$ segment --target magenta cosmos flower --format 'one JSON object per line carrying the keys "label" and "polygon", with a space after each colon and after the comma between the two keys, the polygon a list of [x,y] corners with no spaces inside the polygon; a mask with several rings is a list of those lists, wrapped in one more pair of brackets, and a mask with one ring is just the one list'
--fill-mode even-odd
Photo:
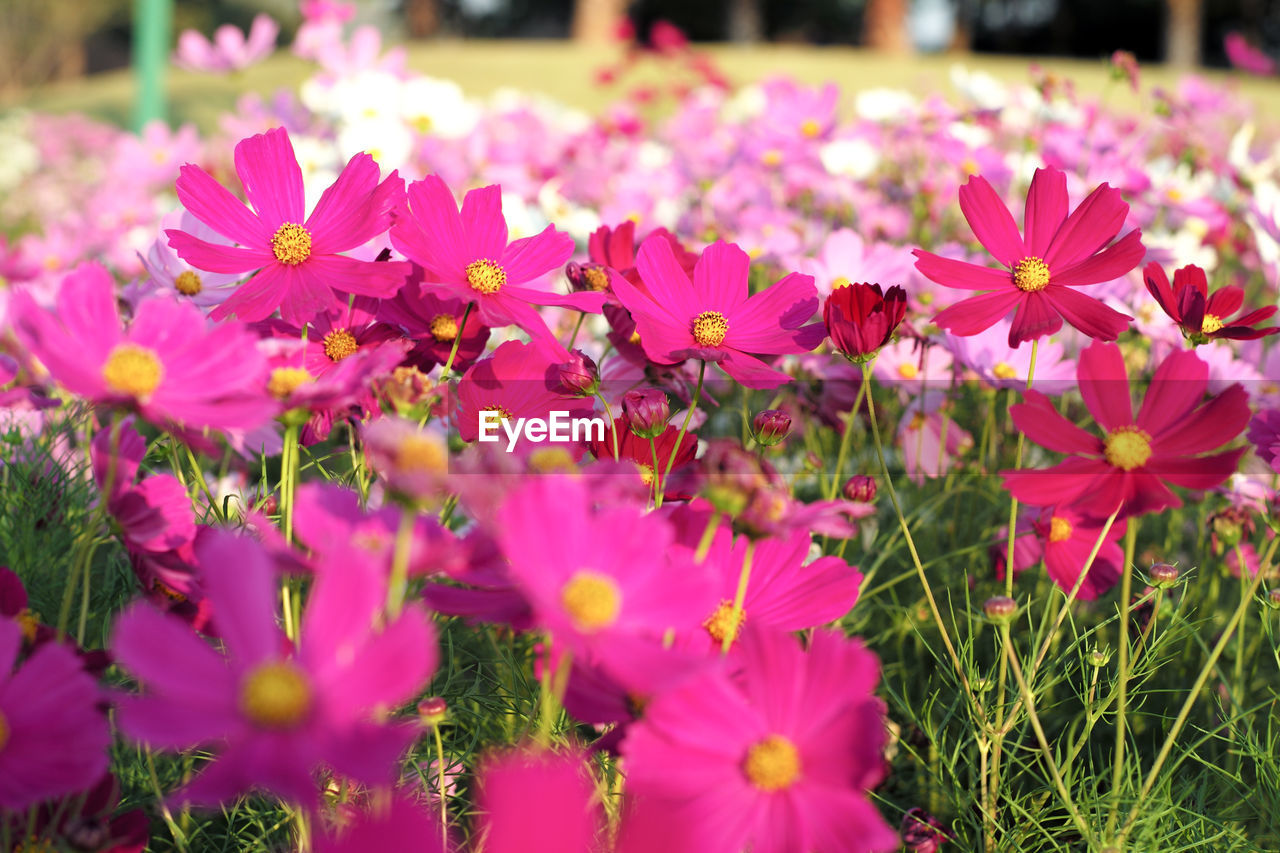
{"label": "magenta cosmos flower", "polygon": [[1025,204],[1024,236],[1020,234],[1012,216],[988,181],[975,175],[959,190],[960,208],[978,240],[1006,270],[998,270],[947,258],[917,248],[917,269],[929,279],[952,289],[990,291],[958,302],[937,315],[934,322],[960,336],[973,335],[986,329],[1016,309],[1009,335],[1010,346],[1056,333],[1064,321],[1093,338],[1114,341],[1132,319],[1073,288],[1115,280],[1135,268],[1145,255],[1140,231],[1135,229],[1113,244],[1130,209],[1117,190],[1104,183],[1090,194],[1070,215],[1065,173],[1054,168],[1040,168],[1033,177]]}
{"label": "magenta cosmos flower", "polygon": [[1006,488],[1021,502],[1036,506],[1066,504],[1097,517],[1106,517],[1119,508],[1121,518],[1182,506],[1167,484],[1198,490],[1213,488],[1231,477],[1245,448],[1202,456],[1240,435],[1249,419],[1248,395],[1239,383],[1204,402],[1208,381],[1208,366],[1191,351],[1179,351],[1166,358],[1156,371],[1136,419],[1133,415],[1127,373],[1119,346],[1097,342],[1080,353],[1077,381],[1086,405],[1105,433],[1101,439],[1061,416],[1046,395],[1030,390],[1010,411],[1016,426],[1031,440],[1050,450],[1070,454],[1066,460],[1045,470],[1002,471]]}
{"label": "magenta cosmos flower", "polygon": [[267,365],[257,352],[255,339],[237,323],[212,326],[195,306],[166,299],[145,300],[131,324],[125,329],[117,309],[114,282],[102,267],[91,264],[79,267],[62,282],[54,312],[39,308],[27,292],[17,293],[11,306],[14,330],[20,342],[43,363],[55,381],[92,402],[133,409],[153,424],[189,428],[252,429],[272,419],[274,405],[261,391]]}
{"label": "magenta cosmos flower", "polygon": [[477,827],[483,850],[487,853],[603,853],[608,848],[603,844],[604,814],[590,766],[584,756],[576,750],[560,753],[531,748],[518,748],[508,752],[487,756],[478,771]]}
{"label": "magenta cosmos flower", "polygon": [[164,750],[212,749],[218,756],[177,795],[183,801],[213,806],[258,788],[308,808],[319,804],[314,772],[322,766],[366,784],[392,784],[400,755],[417,736],[417,726],[384,721],[386,709],[398,707],[425,686],[437,662],[437,650],[426,612],[411,604],[395,622],[375,629],[375,618],[385,602],[386,579],[352,555],[316,577],[302,618],[300,647],[292,651],[277,624],[274,603],[278,596],[272,564],[260,545],[246,538],[220,533],[198,548],[216,627],[227,653],[223,656],[180,621],[145,604],[135,605],[118,619],[113,646],[118,662],[142,682],[145,693],[118,699],[119,728],[134,739]]}
{"label": "magenta cosmos flower", "polygon": [[666,631],[692,631],[714,609],[717,598],[709,568],[694,564],[687,549],[671,548],[674,533],[664,519],[644,514],[640,504],[613,503],[596,509],[591,481],[579,476],[558,475],[536,478],[509,494],[496,519],[497,538],[510,563],[510,575],[531,603],[537,624],[551,634],[556,649],[569,649],[580,662],[597,664],[625,683],[644,679],[653,669],[669,667],[672,657],[662,646]]}
{"label": "magenta cosmos flower", "polygon": [[1253,340],[1280,333],[1280,327],[1254,328],[1257,324],[1274,316],[1279,309],[1275,306],[1267,306],[1235,318],[1230,317],[1243,307],[1245,290],[1237,286],[1222,287],[1210,294],[1205,270],[1192,264],[1175,270],[1172,285],[1160,264],[1153,262],[1144,267],[1144,281],[1148,290],[1168,316],[1177,324],[1185,337],[1195,345],[1206,343],[1211,339]]}
{"label": "magenta cosmos flower", "polygon": [[747,630],[741,641],[741,675],[731,679],[726,666],[712,669],[649,701],[642,718],[631,726],[622,745],[629,793],[658,802],[673,821],[689,828],[691,848],[706,853],[785,853],[797,850],[858,853],[896,850],[900,841],[865,794],[882,776],[881,750],[886,736],[880,703],[872,693],[879,676],[878,660],[856,640],[850,641],[835,632],[816,631],[806,653],[788,633]]}
{"label": "magenta cosmos flower", "polygon": [[310,216],[306,215],[302,173],[286,130],[278,128],[244,139],[235,147],[235,165],[252,211],[200,167],[183,165],[175,188],[181,203],[192,215],[218,233],[239,244],[236,248],[213,244],[180,230],[166,230],[172,248],[193,267],[215,273],[258,272],[209,315],[217,320],[233,315],[244,321],[263,320],[278,308],[286,321],[297,324],[344,302],[336,293],[383,297],[393,296],[409,272],[409,263],[363,261],[339,254],[363,245],[388,230],[392,211],[403,195],[403,182],[394,172],[379,184],[380,168],[368,153],[354,155],[333,184],[323,194]]}
{"label": "magenta cosmos flower", "polygon": [[40,645],[15,673],[14,669],[23,640],[22,624],[0,617],[0,811],[22,809],[46,799],[83,790],[94,784],[108,768],[107,750],[112,741],[106,718],[97,705],[102,697],[95,681],[86,672],[72,647],[55,641]]}
{"label": "magenta cosmos flower", "polygon": [[467,192],[460,211],[452,193],[440,176],[430,175],[409,185],[407,206],[399,212],[391,232],[392,244],[403,254],[423,267],[425,283],[441,285],[442,294],[475,304],[474,313],[482,324],[492,327],[516,325],[533,336],[550,337],[551,333],[533,305],[561,306],[598,314],[606,298],[602,292],[582,292],[560,295],[528,285],[565,264],[573,252],[573,238],[550,225],[535,236],[508,242],[508,229],[502,213],[500,187],[493,185]]}
{"label": "magenta cosmos flower", "polygon": [[621,302],[634,316],[642,345],[650,361],[668,365],[690,358],[718,363],[733,379],[750,388],[775,388],[791,378],[748,353],[775,355],[809,352],[820,344],[827,333],[822,323],[808,323],[819,307],[813,277],[794,272],[760,293],[749,295],[749,257],[739,246],[720,241],[707,248],[696,264],[692,282],[666,240],[645,240],[636,263],[645,289],[633,285],[620,275],[613,276],[612,285]]}

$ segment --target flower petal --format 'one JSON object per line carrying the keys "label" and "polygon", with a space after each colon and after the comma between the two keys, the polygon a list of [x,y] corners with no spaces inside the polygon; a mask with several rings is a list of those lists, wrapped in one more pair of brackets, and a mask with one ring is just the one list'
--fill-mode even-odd
{"label": "flower petal", "polygon": [[1181,422],[1202,400],[1208,385],[1209,367],[1191,350],[1179,350],[1166,357],[1157,369],[1147,390],[1137,420],[1137,425],[1153,436]]}
{"label": "flower petal", "polygon": [[466,249],[471,258],[497,261],[502,258],[508,243],[508,230],[502,210],[501,189],[497,184],[468,191],[464,199],[460,214],[467,240]]}
{"label": "flower petal", "polygon": [[1099,455],[1103,449],[1101,439],[1072,423],[1057,411],[1048,397],[1038,391],[1027,391],[1024,396],[1024,402],[1011,406],[1009,411],[1015,425],[1030,439],[1041,446],[1054,451],[1066,454]]}
{"label": "flower petal", "polygon": [[283,222],[302,224],[306,218],[305,199],[302,174],[286,129],[279,127],[243,140],[235,147],[234,156],[235,168],[244,186],[246,196],[261,217],[264,225],[273,232]]}
{"label": "flower petal", "polygon": [[1013,217],[1004,203],[988,182],[980,176],[974,175],[959,189],[959,199],[962,212],[978,240],[999,262],[1008,267],[1014,267],[1027,253]]}
{"label": "flower petal", "polygon": [[1037,168],[1032,179],[1025,204],[1024,223],[1024,237],[1027,254],[1043,259],[1053,238],[1067,217],[1069,210],[1069,201],[1065,172],[1055,168]]}
{"label": "flower petal", "polygon": [[925,277],[945,287],[964,290],[1016,290],[1010,271],[982,266],[938,255],[916,248],[913,253],[916,258],[915,266]]}
{"label": "flower petal", "polygon": [[1065,266],[1060,270],[1051,264],[1051,284],[1067,286],[1083,286],[1115,280],[1136,268],[1146,255],[1146,249],[1141,242],[1141,232],[1135,228],[1110,247],[1073,265]]}
{"label": "flower petal", "polygon": [[181,168],[175,187],[180,202],[193,216],[218,233],[242,245],[262,247],[266,246],[273,232],[248,208],[228,190],[201,168],[187,163]]}
{"label": "flower petal", "polygon": [[957,336],[970,336],[978,334],[994,325],[1024,300],[1024,295],[1014,287],[970,297],[950,306],[935,317],[934,321],[939,327],[947,329]]}
{"label": "flower petal", "polygon": [[1015,348],[1022,343],[1051,335],[1057,332],[1062,326],[1062,316],[1055,310],[1053,302],[1044,292],[1034,292],[1026,295],[1018,309],[1011,324],[1008,340],[1009,346]]}
{"label": "flower petal", "polygon": [[1085,294],[1067,287],[1057,287],[1051,284],[1043,293],[1062,317],[1075,328],[1095,339],[1106,341],[1113,341],[1128,328],[1132,318],[1109,307],[1100,301]]}
{"label": "flower petal", "polygon": [[1119,191],[1104,183],[1094,190],[1071,214],[1056,233],[1044,258],[1051,270],[1066,269],[1084,260],[1098,251],[1118,234],[1129,211],[1129,205],[1123,200]]}
{"label": "flower petal", "polygon": [[502,254],[501,264],[506,274],[508,284],[517,285],[528,283],[555,269],[562,267],[572,256],[574,249],[574,239],[565,232],[559,231],[552,225],[548,225],[543,231],[536,235],[511,242]]}
{"label": "flower petal", "polygon": [[1122,426],[1134,425],[1127,372],[1119,347],[1114,344],[1096,342],[1080,352],[1077,375],[1079,387],[1086,406],[1099,424],[1108,432]]}
{"label": "flower petal", "polygon": [[[749,290],[748,284],[750,261],[749,255],[737,245],[720,240],[706,248],[695,266],[693,283],[697,301],[706,309],[718,311],[727,316],[737,307],[747,301]],[[816,295],[814,309],[816,312]]]}

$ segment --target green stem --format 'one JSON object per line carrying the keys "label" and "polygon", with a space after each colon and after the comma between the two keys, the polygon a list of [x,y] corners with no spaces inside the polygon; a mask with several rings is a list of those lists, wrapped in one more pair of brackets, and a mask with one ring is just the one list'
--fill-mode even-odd
{"label": "green stem", "polygon": [[722,640],[721,655],[727,655],[730,648],[737,635],[747,589],[751,573],[755,544],[754,540],[748,539],[746,545],[744,557],[730,614],[729,625]]}
{"label": "green stem", "polygon": [[1233,635],[1236,628],[1271,567],[1271,562],[1280,543],[1280,537],[1273,539],[1266,555],[1260,563],[1259,570],[1219,638],[1191,688],[1157,756],[1140,789],[1133,809],[1117,837],[1117,843],[1121,843],[1131,831],[1139,816],[1141,809],[1189,716],[1192,707]]}
{"label": "green stem", "polygon": [[578,334],[585,318],[585,312],[579,312],[579,316],[566,349],[572,351]]}
{"label": "green stem", "polygon": [[1106,831],[1106,836],[1111,836],[1115,828],[1118,816],[1124,769],[1127,699],[1127,684],[1130,673],[1129,644],[1128,632],[1133,568],[1132,562],[1136,543],[1138,520],[1134,518],[1129,520],[1125,536],[1124,561],[1121,585],[1121,600],[1116,718],[1116,736],[1112,775],[1112,786]]}
{"label": "green stem", "polygon": [[597,391],[597,396],[604,407],[609,426],[610,435],[612,442],[613,460],[618,461],[620,457],[616,425],[608,402],[601,391]]}
{"label": "green stem", "polygon": [[862,365],[864,385],[868,387],[866,398],[873,439],[886,487],[916,571],[922,585],[933,619],[939,630],[943,643],[972,708],[981,715],[981,706],[973,692],[966,673],[948,633],[901,508],[900,503],[889,472],[874,407],[874,394],[870,387],[873,360]]}
{"label": "green stem", "polygon": [[416,518],[416,511],[408,506],[402,508],[394,546],[393,559],[387,593],[386,610],[389,622],[396,619],[402,612],[407,593],[408,579],[408,568],[414,523]]}
{"label": "green stem", "polygon": [[684,438],[693,414],[700,402],[706,367],[706,361],[700,361],[698,377],[693,397],[688,409],[676,442],[662,476],[663,483],[665,482],[674,464],[674,460],[682,447]]}
{"label": "green stem", "polygon": [[1074,803],[1069,790],[1065,785],[1035,709],[1034,698],[1025,679],[1006,632],[1004,644],[1009,653],[1008,659],[1040,748],[1053,782],[1077,829],[1088,845],[1092,846],[1092,835],[1088,826]]}
{"label": "green stem", "polygon": [[662,476],[659,472],[660,466],[656,446],[656,441],[653,437],[648,439],[651,449],[654,473],[653,479],[654,501],[655,507],[661,507],[663,500],[664,492],[662,484],[663,482]]}
{"label": "green stem", "polygon": [[468,318],[474,306],[475,302],[469,302],[459,323],[456,335],[447,360],[442,369],[441,378],[441,382],[447,381],[450,375],[463,335]]}
{"label": "green stem", "polygon": [[187,847],[185,834],[173,818],[171,811],[166,803],[155,766],[152,752],[146,748],[145,753],[149,778],[159,807],[163,818],[173,838],[175,846],[179,851],[186,851]]}
{"label": "green stem", "polygon": [[829,501],[834,500],[842,484],[842,475],[852,436],[852,426],[860,409],[868,387],[868,382],[865,378],[867,373],[864,369],[864,379],[860,386],[852,407],[845,420],[845,428],[841,440],[832,481],[828,486],[826,498]]}
{"label": "green stem", "polygon": [[705,559],[719,526],[723,514],[721,510],[713,508],[707,524],[700,538],[695,555],[695,562],[700,563]]}
{"label": "green stem", "polygon": [[437,770],[440,805],[441,837],[442,843],[441,850],[448,850],[448,809],[446,797],[445,770],[445,762],[442,738],[440,726],[437,724],[432,726],[437,759]]}

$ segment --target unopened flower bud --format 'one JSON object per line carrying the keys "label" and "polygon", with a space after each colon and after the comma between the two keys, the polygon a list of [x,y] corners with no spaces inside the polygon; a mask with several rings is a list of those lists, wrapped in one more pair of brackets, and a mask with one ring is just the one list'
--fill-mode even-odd
{"label": "unopened flower bud", "polygon": [[1148,574],[1152,586],[1158,589],[1166,589],[1171,587],[1177,582],[1179,575],[1179,571],[1177,567],[1173,565],[1164,563],[1156,563],[1149,569]]}
{"label": "unopened flower bud", "polygon": [[584,397],[593,396],[599,388],[600,380],[599,370],[595,362],[580,350],[575,349],[570,354],[570,360],[558,366],[560,382],[569,392]]}
{"label": "unopened flower bud", "polygon": [[1086,659],[1090,666],[1099,668],[1106,665],[1110,658],[1109,653],[1097,647],[1095,647],[1086,654]]}
{"label": "unopened flower bud", "polygon": [[871,503],[875,501],[877,494],[877,486],[874,478],[867,475],[855,475],[847,480],[843,487],[843,495],[847,500],[859,503]]}
{"label": "unopened flower bud", "polygon": [[1013,618],[1017,611],[1017,604],[1014,599],[1006,596],[994,596],[986,601],[983,606],[983,612],[988,619],[997,624],[1008,624]]}
{"label": "unopened flower bud", "polygon": [[1280,588],[1273,588],[1267,593],[1266,602],[1268,606],[1274,609],[1280,609]]}
{"label": "unopened flower bud", "polygon": [[670,406],[665,393],[655,388],[644,388],[627,392],[622,400],[623,413],[633,433],[644,439],[656,438],[664,432],[670,418]]}
{"label": "unopened flower bud", "polygon": [[439,725],[445,718],[447,714],[447,703],[442,697],[432,696],[424,699],[418,704],[417,709],[419,716],[426,725],[433,726]]}
{"label": "unopened flower bud", "polygon": [[786,412],[779,410],[763,410],[756,415],[753,420],[753,433],[756,441],[762,446],[773,446],[782,442],[789,435],[792,425],[792,419]]}
{"label": "unopened flower bud", "polygon": [[901,824],[901,837],[903,849],[911,853],[935,853],[944,841],[950,840],[941,822],[921,808],[915,807],[907,811],[903,816]]}

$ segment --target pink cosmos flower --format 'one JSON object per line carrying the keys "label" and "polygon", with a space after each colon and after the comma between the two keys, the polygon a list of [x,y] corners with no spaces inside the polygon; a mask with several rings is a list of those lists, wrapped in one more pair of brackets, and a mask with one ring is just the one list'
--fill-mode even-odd
{"label": "pink cosmos flower", "polygon": [[115,464],[112,471],[112,431],[110,427],[100,430],[91,443],[91,459],[95,481],[100,489],[106,489],[109,473],[111,480],[110,490],[105,496],[109,513],[120,526],[124,543],[130,551],[163,552],[179,549],[193,541],[196,533],[196,522],[187,490],[177,478],[169,474],[153,474],[134,484],[134,478],[146,453],[146,443],[133,426],[130,417],[120,427]]}
{"label": "pink cosmos flower", "polygon": [[413,273],[395,298],[381,301],[378,314],[379,321],[399,329],[415,342],[406,360],[424,372],[449,361],[450,354],[455,353],[451,368],[455,373],[468,369],[484,352],[492,330],[475,316],[470,316],[463,322],[467,303],[459,299],[439,296],[432,285],[422,284],[422,269],[415,264]]}
{"label": "pink cosmos flower", "polygon": [[880,780],[883,764],[880,753],[886,736],[880,702],[871,694],[880,675],[877,659],[860,644],[831,631],[816,631],[807,652],[787,633],[746,631],[741,640],[742,674],[734,680],[723,666],[698,675],[648,702],[643,718],[631,726],[622,745],[629,793],[659,801],[660,811],[688,828],[692,849],[713,853],[735,853],[749,847],[754,853],[784,853],[799,850],[863,853],[898,850],[899,838],[867,798],[866,791]]}
{"label": "pink cosmos flower", "polygon": [[1251,421],[1247,438],[1254,446],[1256,454],[1274,470],[1280,474],[1280,409],[1266,409],[1258,412]]}
{"label": "pink cosmos flower", "polygon": [[946,474],[956,463],[957,459],[972,449],[974,442],[971,434],[952,418],[945,406],[945,399],[941,392],[934,391],[925,393],[908,404],[898,425],[897,439],[902,452],[904,467],[910,479],[919,486],[927,478],[937,478]]}
{"label": "pink cosmos flower", "polygon": [[[991,387],[1025,391],[1031,356],[1030,348],[1012,347],[1008,344],[1009,321],[1001,320],[988,329],[971,336],[944,335],[944,344],[964,366],[971,370]],[[1075,385],[1075,369],[1073,361],[1066,357],[1063,345],[1056,341],[1042,341],[1037,351],[1032,388],[1051,396],[1059,396]]]}
{"label": "pink cosmos flower", "polygon": [[1145,255],[1140,231],[1135,229],[1113,244],[1130,210],[1118,191],[1102,183],[1070,215],[1065,173],[1053,168],[1037,169],[1028,191],[1023,237],[1000,197],[985,179],[975,175],[959,190],[961,210],[978,240],[1008,272],[945,258],[920,249],[915,250],[917,268],[928,278],[953,289],[989,291],[958,302],[940,313],[934,322],[958,335],[971,335],[988,328],[1016,309],[1009,335],[1010,347],[1058,332],[1064,319],[1079,331],[1100,340],[1115,340],[1131,319],[1074,289],[1113,280],[1135,268]]}
{"label": "pink cosmos flower", "polygon": [[[701,639],[710,641],[710,649],[718,654],[726,635],[734,638],[733,650],[744,624],[772,631],[798,631],[827,624],[844,617],[856,603],[863,574],[838,557],[826,556],[806,563],[812,538],[807,531],[798,530],[783,538],[764,538],[756,543],[752,557],[751,572],[739,618],[734,620],[732,606],[747,547],[746,536],[735,539],[729,525],[720,525],[704,561],[716,570],[721,601],[706,617],[701,626]],[[685,524],[686,529],[700,537],[707,521],[708,512],[688,512],[699,523]]]}
{"label": "pink cosmos flower", "polygon": [[1100,439],[1061,416],[1047,397],[1035,391],[1027,392],[1022,403],[1009,408],[1015,424],[1031,440],[1050,450],[1070,454],[1065,461],[1045,470],[1002,471],[1006,488],[1021,502],[1036,506],[1069,504],[1096,517],[1106,517],[1118,509],[1121,518],[1182,506],[1167,484],[1201,490],[1218,486],[1232,475],[1245,448],[1200,456],[1239,436],[1249,419],[1248,395],[1239,383],[1204,402],[1209,368],[1192,350],[1172,353],[1157,368],[1136,419],[1132,412],[1128,375],[1118,346],[1096,342],[1079,356],[1078,383],[1087,408],[1106,433]]}
{"label": "pink cosmos flower", "polygon": [[212,43],[200,33],[194,30],[185,30],[180,34],[173,60],[176,65],[187,70],[220,73],[242,70],[268,57],[274,50],[279,30],[278,24],[267,14],[258,14],[253,20],[247,39],[242,31],[230,24],[224,24],[215,31]]}
{"label": "pink cosmos flower", "polygon": [[[476,362],[462,377],[457,390],[457,425],[460,437],[467,442],[477,441],[481,435],[481,412],[494,412],[514,429],[516,419],[533,417],[547,419],[552,411],[566,411],[569,418],[592,417],[592,401],[570,394],[560,383],[558,366],[570,359],[568,354],[553,338],[535,338],[532,342],[507,341],[496,349],[492,356]],[[507,439],[503,430],[490,424],[488,436],[495,437],[506,447]],[[522,437],[517,446],[526,452],[541,446]],[[581,456],[584,448],[580,445],[561,445],[577,458]]]}
{"label": "pink cosmos flower", "polygon": [[1237,32],[1231,32],[1225,36],[1223,44],[1228,59],[1233,67],[1258,76],[1270,76],[1276,73],[1276,62],[1264,52],[1250,44],[1243,35]]}
{"label": "pink cosmos flower", "polygon": [[[531,603],[537,623],[551,634],[557,649],[571,649],[576,659],[598,664],[620,681],[644,680],[650,671],[671,666],[672,654],[663,649],[662,638],[668,630],[691,631],[715,608],[716,598],[709,569],[694,565],[687,549],[671,549],[673,534],[666,520],[643,513],[640,505],[616,502],[596,509],[590,481],[580,476],[555,475],[532,479],[510,493],[498,512],[495,532],[510,563],[510,574]],[[557,507],[555,522],[548,525],[547,507]]]}
{"label": "pink cosmos flower", "polygon": [[535,337],[551,337],[551,333],[533,305],[561,306],[598,314],[605,300],[604,293],[582,292],[560,295],[528,285],[564,265],[573,252],[573,238],[551,226],[534,236],[509,242],[507,225],[502,212],[500,187],[493,185],[467,192],[460,211],[452,193],[439,176],[431,175],[408,186],[408,206],[399,211],[391,233],[392,243],[400,252],[423,267],[425,282],[440,285],[440,293],[475,304],[474,313],[481,323],[493,327],[516,325]]}
{"label": "pink cosmos flower", "polygon": [[[144,268],[155,284],[165,291],[170,291],[181,300],[187,300],[203,308],[209,308],[220,304],[235,292],[241,277],[238,273],[210,273],[199,270],[182,260],[170,246],[167,236],[160,236],[152,245],[145,256],[138,254]],[[231,246],[230,242],[186,211],[177,210],[164,217],[161,224],[166,229],[178,229],[214,245]]]}
{"label": "pink cosmos flower", "polygon": [[635,287],[621,276],[613,276],[613,290],[635,318],[642,345],[649,359],[659,364],[673,364],[691,357],[717,363],[735,380],[751,388],[775,388],[791,378],[748,353],[776,355],[813,351],[827,333],[822,322],[806,324],[817,312],[818,302],[812,276],[793,273],[756,295],[748,295],[749,257],[740,247],[720,241],[707,248],[697,262],[692,282],[678,262],[667,240],[646,240],[641,247],[636,266],[648,291]]}
{"label": "pink cosmos flower", "polygon": [[117,620],[113,645],[119,662],[145,685],[143,695],[119,697],[117,723],[130,737],[159,749],[182,750],[198,746],[214,750],[218,756],[177,794],[179,800],[213,806],[255,789],[266,790],[291,803],[314,809],[319,800],[313,773],[323,765],[365,784],[390,784],[396,779],[398,757],[418,735],[417,725],[383,721],[383,714],[414,696],[428,681],[438,657],[427,614],[412,604],[390,625],[374,627],[385,601],[385,580],[354,558],[334,564],[344,570],[320,572],[312,588],[302,620],[300,647],[292,650],[276,623],[274,569],[262,547],[249,539],[221,533],[199,548],[207,594],[227,655],[220,654],[179,621],[145,604],[134,605]]}
{"label": "pink cosmos flower", "polygon": [[579,752],[556,753],[529,748],[487,757],[478,772],[477,827],[485,853],[601,853],[606,849],[600,836],[604,827],[604,814],[589,764]]}
{"label": "pink cosmos flower", "polygon": [[42,643],[15,672],[15,666],[23,640],[23,627],[17,622],[0,617],[0,810],[22,810],[45,799],[80,791],[94,784],[108,768],[108,749],[112,739],[105,715],[97,706],[102,697],[94,679],[85,673],[74,651],[60,642]]}
{"label": "pink cosmos flower", "polygon": [[14,330],[20,342],[43,363],[57,382],[92,402],[133,409],[155,425],[224,429],[251,429],[271,419],[274,406],[260,391],[266,365],[255,349],[255,340],[238,323],[211,327],[197,307],[165,300],[146,300],[131,323],[124,328],[116,306],[114,282],[102,267],[87,263],[65,278],[57,296],[56,312],[44,311],[24,292],[16,295],[11,309]]}
{"label": "pink cosmos flower", "polygon": [[[1049,577],[1065,592],[1069,592],[1076,584],[1103,527],[1103,521],[1070,505],[1044,508],[1030,525],[1034,535],[1020,536],[1015,548],[1025,543],[1025,551],[1015,556],[1015,572],[1019,572],[1043,560]],[[1109,531],[1078,593],[1080,600],[1093,600],[1112,589],[1121,576],[1124,563],[1123,553],[1118,541],[1125,534],[1126,522],[1118,521]],[[1002,561],[1005,554],[1005,546],[1002,541],[997,547]]]}
{"label": "pink cosmos flower", "polygon": [[200,167],[188,164],[182,167],[176,188],[180,202],[201,222],[240,245],[234,248],[216,245],[180,230],[169,229],[170,246],[193,267],[216,273],[258,272],[209,315],[218,320],[234,314],[244,321],[263,320],[279,308],[285,321],[300,324],[320,312],[341,304],[338,293],[388,298],[396,293],[409,271],[409,264],[400,261],[370,262],[339,254],[369,242],[389,228],[392,210],[403,196],[403,182],[394,172],[379,184],[380,168],[369,154],[353,155],[333,185],[326,190],[310,215],[306,216],[302,174],[286,129],[277,128],[242,140],[235,148],[236,170],[252,208],[252,212]]}

